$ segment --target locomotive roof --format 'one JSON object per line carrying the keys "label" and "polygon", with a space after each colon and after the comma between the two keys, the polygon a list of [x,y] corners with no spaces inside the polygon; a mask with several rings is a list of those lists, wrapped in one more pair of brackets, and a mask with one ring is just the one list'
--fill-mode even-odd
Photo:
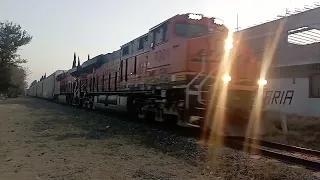
{"label": "locomotive roof", "polygon": [[120,46],[121,49],[125,46],[129,45],[130,43],[134,43],[134,41],[140,39],[142,37],[148,36],[148,33],[146,33],[142,35],[124,44]]}
{"label": "locomotive roof", "polygon": [[101,61],[103,60],[100,60],[104,58],[102,57],[105,55],[101,54],[84,62],[81,66],[83,68],[85,68],[91,65],[96,64]]}

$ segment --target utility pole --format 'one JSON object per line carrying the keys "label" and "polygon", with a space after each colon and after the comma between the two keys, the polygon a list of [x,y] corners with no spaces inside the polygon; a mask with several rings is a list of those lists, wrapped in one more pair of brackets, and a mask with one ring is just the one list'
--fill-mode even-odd
{"label": "utility pole", "polygon": [[239,31],[238,16],[238,13],[237,15],[237,29],[236,27],[237,31]]}

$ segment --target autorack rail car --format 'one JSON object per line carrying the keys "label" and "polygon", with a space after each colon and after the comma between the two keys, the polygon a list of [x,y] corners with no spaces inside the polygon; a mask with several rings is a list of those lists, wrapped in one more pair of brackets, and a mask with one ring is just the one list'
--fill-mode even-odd
{"label": "autorack rail car", "polygon": [[[205,116],[219,109],[222,90],[227,93],[224,105],[227,114],[241,114],[237,118],[249,116],[254,104],[254,99],[258,88],[259,72],[260,67],[252,57],[249,50],[244,46],[235,51],[232,34],[220,19],[206,17],[200,14],[189,14],[177,15],[157,25],[141,36],[125,44],[118,50],[89,59],[81,65],[75,66],[71,69],[58,75],[53,83],[55,83],[54,96],[60,102],[88,108],[102,108],[127,111],[131,114],[140,118],[146,118],[158,121],[168,121],[183,126],[198,126],[203,127],[205,121],[212,121],[213,116]],[[260,80],[260,85],[266,84],[266,80]],[[28,91],[33,91],[34,87],[30,87]],[[76,60],[74,55],[74,65]],[[35,95],[29,92],[30,95]]]}

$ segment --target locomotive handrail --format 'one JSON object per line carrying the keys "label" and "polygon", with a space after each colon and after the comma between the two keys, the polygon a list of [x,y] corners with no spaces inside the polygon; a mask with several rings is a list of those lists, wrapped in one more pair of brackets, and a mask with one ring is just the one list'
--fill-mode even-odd
{"label": "locomotive handrail", "polygon": [[189,91],[190,87],[193,83],[200,75],[201,74],[203,73],[201,72],[200,72],[187,84],[186,89],[186,98],[185,96],[186,100],[186,104],[185,105],[186,109],[189,109]]}
{"label": "locomotive handrail", "polygon": [[202,94],[201,91],[203,86],[212,75],[215,71],[217,68],[215,68],[211,71],[210,72],[204,79],[203,79],[199,85],[198,90],[198,96],[197,100],[200,104],[204,104],[202,100],[202,96],[201,98]]}
{"label": "locomotive handrail", "polygon": [[202,64],[201,71],[187,84],[186,89],[185,106],[186,109],[189,109],[189,93],[190,87],[198,78],[205,70],[205,61],[203,56],[201,56]]}

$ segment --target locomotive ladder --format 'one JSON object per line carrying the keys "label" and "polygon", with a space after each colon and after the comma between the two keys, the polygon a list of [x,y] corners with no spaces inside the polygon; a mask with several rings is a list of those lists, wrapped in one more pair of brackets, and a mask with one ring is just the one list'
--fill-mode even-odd
{"label": "locomotive ladder", "polygon": [[[205,103],[203,99],[202,98],[202,93],[208,91],[203,91],[203,88],[205,84],[212,76],[215,71],[216,71],[217,67],[213,69],[201,80],[200,84],[193,86],[198,90],[191,90],[191,88],[195,81],[198,80],[201,75],[204,74],[205,70],[205,61],[204,57],[201,57],[202,63],[202,67],[200,72],[188,83],[186,87],[185,102],[185,106],[186,110],[189,110],[190,106],[190,95],[194,95],[197,96],[197,102],[202,105],[205,105]],[[200,110],[204,110],[204,108],[202,107],[195,107],[195,109]],[[199,119],[204,118],[202,117],[198,117]]]}
{"label": "locomotive ladder", "polygon": [[203,56],[201,56],[201,71],[188,83],[186,87],[185,102],[185,106],[186,110],[188,110],[190,105],[190,95],[198,95],[198,91],[191,91],[190,88],[195,81],[205,72],[205,60]]}

